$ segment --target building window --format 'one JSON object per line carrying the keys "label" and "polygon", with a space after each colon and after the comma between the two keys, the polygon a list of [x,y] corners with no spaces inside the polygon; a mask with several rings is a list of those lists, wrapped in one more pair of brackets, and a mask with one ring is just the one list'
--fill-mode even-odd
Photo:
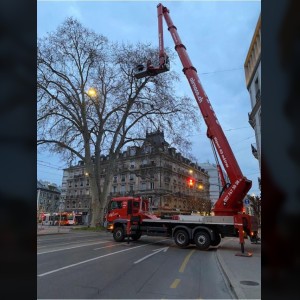
{"label": "building window", "polygon": [[130,192],[133,192],[134,190],[134,186],[132,185],[130,185]]}
{"label": "building window", "polygon": [[76,202],[74,201],[72,201],[72,208],[75,208],[76,206]]}
{"label": "building window", "polygon": [[134,180],[134,174],[132,172],[130,175],[130,179],[131,181]]}
{"label": "building window", "polygon": [[113,182],[116,183],[117,181],[117,176],[115,175],[113,179]]}
{"label": "building window", "polygon": [[126,175],[124,173],[121,178],[121,181],[124,182],[125,182]]}
{"label": "building window", "polygon": [[146,190],[146,183],[144,182],[142,183],[141,184],[141,190]]}
{"label": "building window", "polygon": [[86,195],[87,195],[91,194],[89,193],[89,189],[86,189]]}
{"label": "building window", "polygon": [[113,193],[116,193],[117,191],[117,186],[113,186]]}
{"label": "building window", "polygon": [[154,190],[154,182],[150,182],[150,189]]}
{"label": "building window", "polygon": [[124,194],[125,192],[125,187],[124,183],[121,187],[121,193]]}
{"label": "building window", "polygon": [[86,182],[86,186],[89,186],[89,179],[87,179]]}

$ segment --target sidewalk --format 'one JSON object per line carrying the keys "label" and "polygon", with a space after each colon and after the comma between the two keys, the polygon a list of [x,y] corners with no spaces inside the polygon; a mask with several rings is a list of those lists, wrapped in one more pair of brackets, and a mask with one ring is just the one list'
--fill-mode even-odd
{"label": "sidewalk", "polygon": [[38,225],[37,229],[37,233],[38,237],[40,235],[59,234],[61,234],[70,232],[72,229],[72,227],[60,226],[56,226],[42,225]]}
{"label": "sidewalk", "polygon": [[217,251],[217,257],[235,295],[236,299],[261,299],[261,244],[251,244],[249,239],[245,239],[245,253],[249,252],[253,255],[250,257],[237,256],[234,254],[241,253],[241,249],[238,238],[223,238],[221,243]]}

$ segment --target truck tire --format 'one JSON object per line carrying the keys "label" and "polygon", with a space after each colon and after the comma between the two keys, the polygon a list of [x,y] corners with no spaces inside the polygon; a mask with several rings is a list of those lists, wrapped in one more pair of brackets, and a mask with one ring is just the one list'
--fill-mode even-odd
{"label": "truck tire", "polygon": [[123,227],[116,227],[115,229],[114,227],[113,233],[113,237],[116,242],[122,242],[124,240],[125,236]]}
{"label": "truck tire", "polygon": [[174,240],[177,246],[184,248],[188,246],[189,244],[189,236],[186,230],[177,230],[174,236]]}
{"label": "truck tire", "polygon": [[142,235],[141,233],[137,233],[132,235],[131,236],[132,240],[134,241],[139,240]]}
{"label": "truck tire", "polygon": [[211,239],[208,233],[204,231],[197,231],[194,237],[194,241],[198,249],[199,248],[201,250],[207,250],[211,244]]}
{"label": "truck tire", "polygon": [[221,240],[220,234],[215,232],[214,234],[215,238],[215,239],[211,241],[211,246],[218,246],[220,244]]}

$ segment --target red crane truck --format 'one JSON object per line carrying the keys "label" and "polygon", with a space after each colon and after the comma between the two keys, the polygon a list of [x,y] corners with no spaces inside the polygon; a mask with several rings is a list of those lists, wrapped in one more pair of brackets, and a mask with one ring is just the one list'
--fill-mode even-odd
{"label": "red crane truck", "polygon": [[[200,82],[196,69],[192,64],[184,46],[171,19],[168,9],[161,4],[157,5],[159,41],[159,65],[154,67],[148,59],[146,64],[137,65],[135,76],[138,79],[148,76],[155,76],[170,69],[168,57],[164,50],[163,31],[163,16],[174,41],[175,47],[183,66],[183,71],[186,76],[203,117],[207,127],[207,135],[211,142],[217,163],[220,178],[224,185],[220,196],[213,209],[214,216],[177,215],[168,220],[158,218],[149,212],[149,201],[138,197],[121,197],[112,199],[109,205],[106,218],[108,223],[107,229],[112,232],[115,241],[120,242],[129,237],[136,241],[142,235],[160,235],[173,237],[176,244],[180,247],[185,247],[192,243],[202,250],[206,250],[211,246],[217,246],[220,242],[222,237],[239,237],[242,255],[252,255],[249,253],[245,254],[244,247],[244,238],[250,237],[252,242],[258,242],[258,222],[256,217],[243,213],[243,200],[253,184],[242,173],[225,135],[208,98]],[[221,160],[230,182],[225,184],[224,175],[220,167],[216,152]]]}

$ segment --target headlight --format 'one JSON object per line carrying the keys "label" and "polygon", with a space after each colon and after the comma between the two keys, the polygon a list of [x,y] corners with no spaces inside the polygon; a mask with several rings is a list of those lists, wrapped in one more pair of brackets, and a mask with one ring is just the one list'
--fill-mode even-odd
{"label": "headlight", "polygon": [[107,226],[107,230],[113,230],[114,226],[113,224],[108,224]]}

